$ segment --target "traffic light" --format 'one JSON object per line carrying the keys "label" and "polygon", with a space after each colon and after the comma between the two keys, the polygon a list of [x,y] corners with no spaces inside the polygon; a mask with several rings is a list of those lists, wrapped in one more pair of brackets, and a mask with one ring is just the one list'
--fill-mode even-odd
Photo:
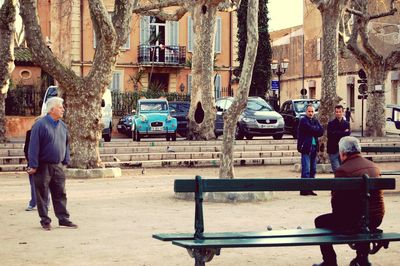
{"label": "traffic light", "polygon": [[360,79],[358,79],[358,83],[360,84],[358,88],[358,90],[360,94],[364,94],[368,91],[367,78],[365,71],[362,69],[361,68],[358,72],[358,75]]}

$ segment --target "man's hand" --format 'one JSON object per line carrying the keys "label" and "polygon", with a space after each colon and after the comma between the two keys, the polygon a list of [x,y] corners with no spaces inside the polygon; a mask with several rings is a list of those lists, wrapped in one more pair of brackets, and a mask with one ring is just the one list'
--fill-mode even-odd
{"label": "man's hand", "polygon": [[37,172],[37,168],[29,168],[28,166],[27,171],[27,173],[30,175],[32,175],[36,173]]}

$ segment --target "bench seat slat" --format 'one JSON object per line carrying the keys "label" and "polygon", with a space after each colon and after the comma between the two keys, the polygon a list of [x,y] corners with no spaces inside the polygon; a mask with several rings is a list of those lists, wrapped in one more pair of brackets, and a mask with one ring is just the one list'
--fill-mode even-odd
{"label": "bench seat slat", "polygon": [[[292,230],[275,230],[269,231],[247,232],[228,232],[208,233],[204,233],[204,239],[226,239],[233,238],[237,239],[244,238],[262,238],[285,237],[295,236],[328,235],[333,233],[333,230],[323,229],[294,229]],[[153,238],[164,241],[183,240],[194,240],[194,233],[161,233],[159,234],[154,234]]]}
{"label": "bench seat slat", "polygon": [[[359,189],[362,185],[363,180],[360,178],[325,178],[311,179],[289,178],[281,178],[277,179],[202,179],[203,188],[203,192],[228,192],[251,191],[288,191],[311,190],[346,190]],[[370,189],[372,190],[381,189],[395,189],[395,179],[389,178],[369,178],[368,180]],[[195,192],[196,180],[189,180],[175,180],[174,187],[174,192]]]}
{"label": "bench seat slat", "polygon": [[290,246],[305,246],[327,244],[340,244],[359,243],[377,241],[400,241],[400,234],[396,233],[385,233],[381,234],[375,234],[371,235],[367,234],[343,235],[328,235],[324,236],[294,237],[268,238],[251,238],[229,239],[216,239],[194,240],[186,240],[172,241],[173,244],[179,246],[186,248],[231,248],[254,247],[267,247]]}

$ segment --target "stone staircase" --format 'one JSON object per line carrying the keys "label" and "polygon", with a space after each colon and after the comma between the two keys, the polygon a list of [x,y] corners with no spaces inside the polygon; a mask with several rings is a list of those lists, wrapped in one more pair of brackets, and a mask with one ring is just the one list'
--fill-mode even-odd
{"label": "stone staircase", "polygon": [[[174,167],[185,166],[197,167],[204,166],[218,166],[220,162],[221,140],[206,141],[193,141],[179,140],[175,142],[169,142],[161,140],[152,141],[147,139],[141,142],[133,142],[128,139],[117,139],[107,143],[101,143],[100,152],[101,158],[107,167],[114,167],[119,166],[123,168],[142,167],[165,167],[170,166]],[[292,165],[300,162],[300,155],[297,151],[296,146],[296,140],[292,139],[273,140],[271,139],[256,139],[235,141],[234,152],[235,165]],[[26,166],[26,162],[23,151],[23,143],[19,142],[0,144],[0,171],[23,171]],[[361,138],[361,146],[396,146],[400,145],[399,138],[387,137],[389,138]],[[400,161],[400,153],[390,153],[381,154],[377,153],[369,153],[368,156],[372,158],[375,162],[393,162]]]}

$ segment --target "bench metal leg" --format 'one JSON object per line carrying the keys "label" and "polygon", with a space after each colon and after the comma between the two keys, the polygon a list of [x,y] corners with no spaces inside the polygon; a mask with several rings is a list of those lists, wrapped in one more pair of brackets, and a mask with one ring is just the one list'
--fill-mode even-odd
{"label": "bench metal leg", "polygon": [[188,252],[191,257],[195,259],[195,266],[205,266],[205,262],[208,262],[212,260],[214,256],[215,255],[219,255],[220,253],[220,249],[206,248],[201,248],[197,249],[187,249]]}
{"label": "bench metal leg", "polygon": [[361,243],[355,245],[357,252],[357,257],[351,261],[350,266],[369,266],[373,265],[369,262],[368,256],[370,251],[370,243]]}

